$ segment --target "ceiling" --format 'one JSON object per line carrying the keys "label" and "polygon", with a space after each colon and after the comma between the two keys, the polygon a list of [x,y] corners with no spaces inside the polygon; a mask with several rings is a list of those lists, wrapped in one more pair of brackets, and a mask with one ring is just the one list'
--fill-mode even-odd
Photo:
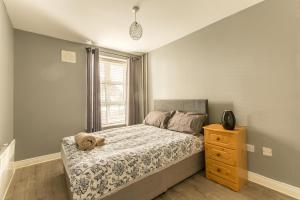
{"label": "ceiling", "polygon": [[[76,42],[85,43],[89,40],[100,46],[117,50],[132,52],[148,52],[180,38],[226,17],[249,7],[264,0],[4,0],[8,13],[15,28],[40,34]],[[143,37],[138,41],[133,41],[129,35],[129,26],[135,18],[131,10],[134,5],[140,5],[140,10],[137,14],[137,21],[140,22],[143,28]]]}

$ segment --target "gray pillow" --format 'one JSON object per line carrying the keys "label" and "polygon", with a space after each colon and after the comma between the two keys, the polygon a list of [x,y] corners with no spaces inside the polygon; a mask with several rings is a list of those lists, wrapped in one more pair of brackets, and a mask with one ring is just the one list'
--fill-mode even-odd
{"label": "gray pillow", "polygon": [[167,128],[167,126],[168,122],[172,115],[172,112],[153,111],[152,111],[145,117],[144,124],[154,126],[161,128]]}
{"label": "gray pillow", "polygon": [[202,131],[202,127],[207,117],[207,116],[202,114],[196,113],[190,113],[192,112],[187,113],[176,111],[176,112],[173,116],[169,121],[167,128],[170,130],[187,133],[193,134],[197,134],[201,132]]}

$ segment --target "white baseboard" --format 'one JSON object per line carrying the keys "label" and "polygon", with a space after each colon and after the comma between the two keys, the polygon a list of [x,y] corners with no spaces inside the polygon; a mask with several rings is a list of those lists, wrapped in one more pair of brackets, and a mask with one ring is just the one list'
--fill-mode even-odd
{"label": "white baseboard", "polygon": [[37,164],[54,160],[62,158],[61,157],[61,153],[59,152],[57,153],[56,153],[40,156],[23,160],[18,161],[14,162],[14,169],[22,168],[25,167]]}
{"label": "white baseboard", "polygon": [[248,174],[248,180],[250,181],[266,187],[274,190],[292,197],[300,200],[300,188],[272,179],[249,171]]}

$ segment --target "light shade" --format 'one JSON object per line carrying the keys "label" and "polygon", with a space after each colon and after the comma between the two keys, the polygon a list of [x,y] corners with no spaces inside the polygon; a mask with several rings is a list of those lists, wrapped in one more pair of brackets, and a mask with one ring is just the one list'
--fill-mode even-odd
{"label": "light shade", "polygon": [[141,26],[138,22],[134,21],[131,25],[129,31],[130,37],[134,40],[138,40],[142,37],[143,31]]}

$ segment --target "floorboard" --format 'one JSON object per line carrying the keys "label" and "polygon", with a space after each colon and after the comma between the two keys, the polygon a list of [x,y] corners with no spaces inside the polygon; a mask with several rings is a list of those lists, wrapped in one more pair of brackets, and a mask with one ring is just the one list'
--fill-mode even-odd
{"label": "floorboard", "polygon": [[[63,165],[61,160],[55,160],[53,161],[47,162],[23,168],[17,169],[7,193],[5,200],[67,200],[68,196],[64,174]],[[295,199],[259,185],[250,182],[239,192],[234,192],[226,188],[207,179],[201,174],[199,173],[180,183],[170,189],[165,193],[154,199],[157,200],[293,200]]]}

